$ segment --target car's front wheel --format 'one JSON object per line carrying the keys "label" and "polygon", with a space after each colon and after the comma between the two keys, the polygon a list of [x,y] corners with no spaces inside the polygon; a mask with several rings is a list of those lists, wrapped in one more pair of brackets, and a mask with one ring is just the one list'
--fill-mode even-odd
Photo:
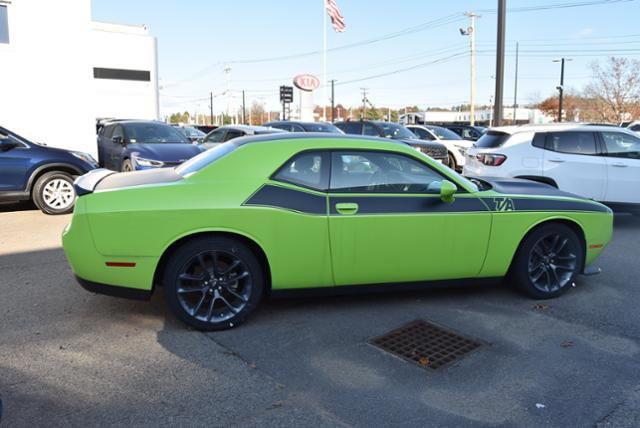
{"label": "car's front wheel", "polygon": [[207,236],[189,241],[172,254],[166,267],[163,282],[167,303],[176,316],[184,322],[197,329],[209,331],[231,328],[243,322],[257,306],[261,299],[264,287],[264,277],[260,263],[250,248],[241,242],[227,237]]}
{"label": "car's front wheel", "polygon": [[583,265],[583,253],[581,240],[571,228],[563,224],[556,223],[543,225],[532,232],[524,239],[519,248],[510,272],[510,277],[521,291],[536,299],[545,299],[559,296],[569,288],[579,273]]}
{"label": "car's front wheel", "polygon": [[56,171],[52,171],[44,174],[38,178],[33,188],[32,194],[32,198],[36,206],[43,212],[51,215],[66,214],[72,211],[75,203],[76,195],[73,185],[73,177],[65,172]]}

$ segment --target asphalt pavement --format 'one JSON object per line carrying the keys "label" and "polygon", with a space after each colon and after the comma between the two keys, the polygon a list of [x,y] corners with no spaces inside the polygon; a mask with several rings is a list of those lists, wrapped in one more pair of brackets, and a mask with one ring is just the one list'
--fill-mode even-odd
{"label": "asphalt pavement", "polygon": [[[265,303],[246,324],[232,330],[207,334],[188,329],[170,315],[159,292],[147,303],[90,294],[76,284],[60,247],[60,234],[70,216],[46,216],[25,204],[0,206],[0,395],[4,409],[0,425],[13,426],[103,425],[128,426],[188,425],[193,426],[542,426],[640,426],[640,263],[640,217],[616,215],[613,241],[598,262],[605,272],[596,277],[581,277],[575,287],[559,299],[535,302],[512,291],[507,285],[430,290],[389,294],[278,300]],[[483,342],[484,346],[449,366],[434,370],[408,363],[371,345],[368,340],[417,319],[427,320]]]}

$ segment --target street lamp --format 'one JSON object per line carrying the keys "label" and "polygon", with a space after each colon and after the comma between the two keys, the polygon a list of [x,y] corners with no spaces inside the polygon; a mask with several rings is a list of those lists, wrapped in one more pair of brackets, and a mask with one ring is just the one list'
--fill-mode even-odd
{"label": "street lamp", "polygon": [[558,118],[558,122],[562,122],[563,103],[564,83],[564,70],[566,61],[572,61],[572,58],[562,58],[553,60],[554,63],[560,62],[561,66],[560,85],[556,87],[559,93],[559,101]]}

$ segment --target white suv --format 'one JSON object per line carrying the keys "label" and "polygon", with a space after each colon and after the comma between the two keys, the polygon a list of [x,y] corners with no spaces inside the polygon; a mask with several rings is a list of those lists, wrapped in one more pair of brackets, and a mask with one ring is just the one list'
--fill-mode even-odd
{"label": "white suv", "polygon": [[614,207],[640,209],[640,138],[633,132],[613,126],[601,126],[578,124],[559,124],[555,125],[532,125],[492,128],[468,150],[463,174],[467,176],[506,177],[525,178],[549,184],[566,191],[606,203]]}

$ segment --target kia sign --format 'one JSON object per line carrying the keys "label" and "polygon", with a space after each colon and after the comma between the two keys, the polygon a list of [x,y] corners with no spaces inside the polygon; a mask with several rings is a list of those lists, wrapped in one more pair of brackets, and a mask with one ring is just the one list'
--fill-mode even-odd
{"label": "kia sign", "polygon": [[316,89],[320,86],[320,80],[316,77],[312,75],[308,74],[304,74],[294,77],[293,83],[296,87],[301,90],[310,92]]}

